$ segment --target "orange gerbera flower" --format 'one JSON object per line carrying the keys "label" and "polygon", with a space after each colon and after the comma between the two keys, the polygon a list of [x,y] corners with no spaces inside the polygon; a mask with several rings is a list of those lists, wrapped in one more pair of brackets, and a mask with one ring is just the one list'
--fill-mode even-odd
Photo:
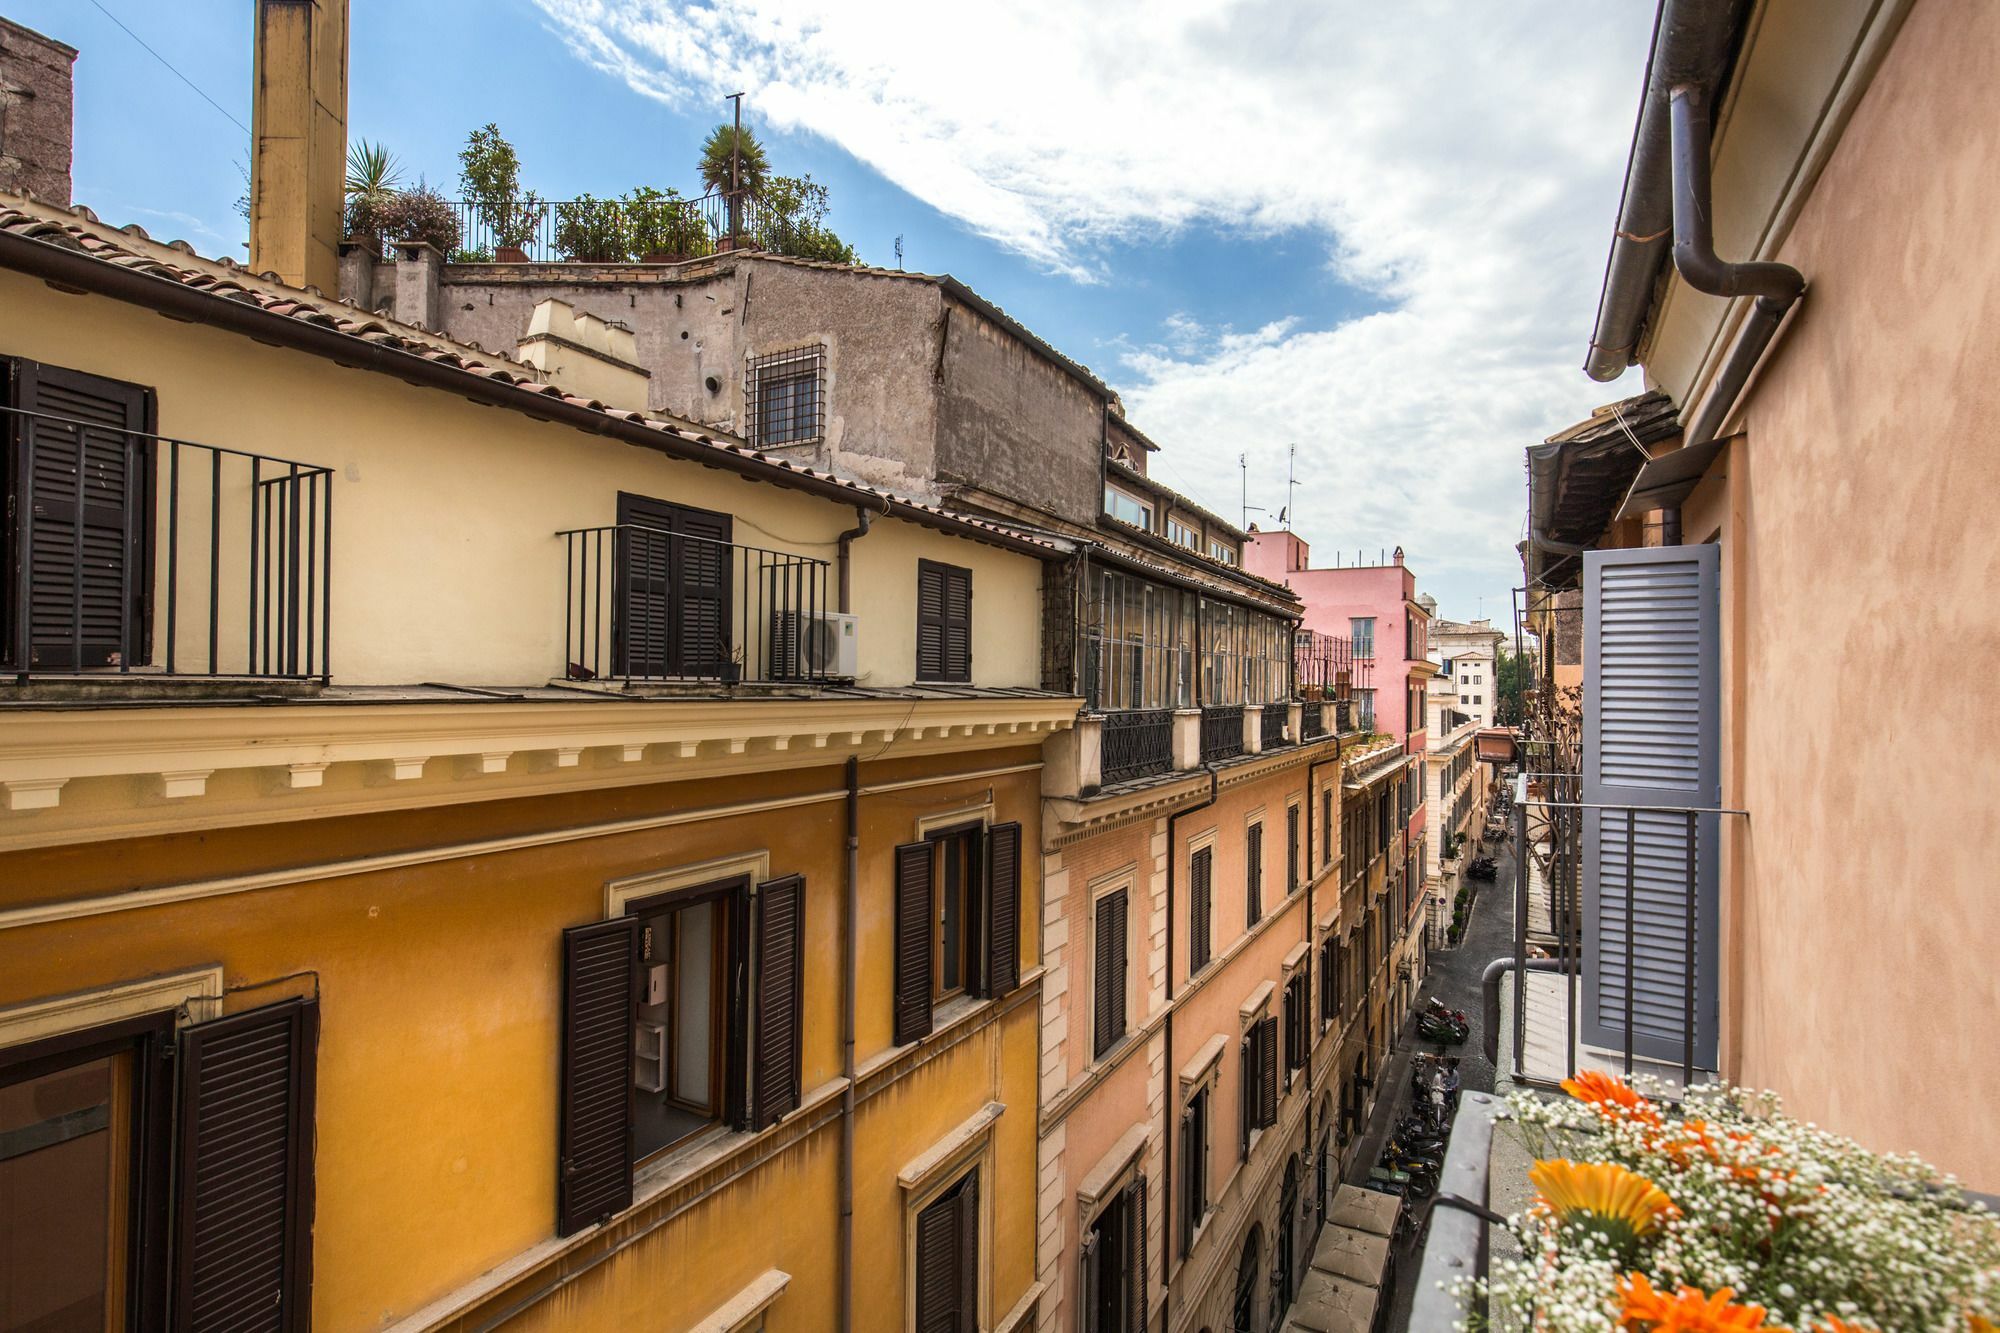
{"label": "orange gerbera flower", "polygon": [[1647,1177],[1609,1163],[1580,1163],[1561,1159],[1536,1161],[1528,1174],[1542,1202],[1560,1223],[1579,1223],[1593,1230],[1621,1249],[1656,1232],[1663,1221],[1677,1212],[1671,1199]]}
{"label": "orange gerbera flower", "polygon": [[1734,1289],[1724,1286],[1711,1295],[1684,1284],[1671,1298],[1655,1290],[1643,1273],[1634,1272],[1619,1281],[1618,1290],[1623,1303],[1619,1327],[1632,1333],[1739,1333],[1744,1330],[1756,1330],[1760,1333],[1788,1333],[1776,1325],[1766,1325],[1764,1307],[1734,1303]]}
{"label": "orange gerbera flower", "polygon": [[1969,1333],[2000,1333],[2000,1329],[1992,1322],[1978,1314],[1968,1312],[1967,1316]]}
{"label": "orange gerbera flower", "polygon": [[1656,1128],[1661,1125],[1661,1119],[1651,1103],[1620,1079],[1598,1070],[1585,1070],[1574,1079],[1564,1081],[1561,1086],[1569,1095],[1591,1106],[1608,1119],[1628,1118]]}

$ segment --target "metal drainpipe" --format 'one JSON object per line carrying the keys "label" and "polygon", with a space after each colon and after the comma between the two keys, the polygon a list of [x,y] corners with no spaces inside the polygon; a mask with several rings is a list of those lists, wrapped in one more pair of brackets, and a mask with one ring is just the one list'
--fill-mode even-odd
{"label": "metal drainpipe", "polygon": [[873,511],[856,506],[857,527],[841,532],[837,540],[838,554],[838,611],[844,614],[851,611],[850,591],[851,583],[850,571],[852,542],[867,535],[872,526],[874,515]]}
{"label": "metal drainpipe", "polygon": [[[1334,756],[1309,762],[1305,787],[1306,831],[1304,852],[1306,859],[1306,940],[1310,948],[1305,962],[1307,983],[1305,1023],[1317,1026],[1317,1009],[1313,1000],[1313,970],[1316,961],[1314,899],[1315,876],[1312,863],[1314,795],[1314,774],[1320,766],[1330,763],[1338,765],[1345,745],[1336,731]],[[1309,1037],[1307,1044],[1308,1089],[1305,1116],[1305,1151],[1310,1162],[1313,1150],[1314,1072],[1314,1053],[1317,1042],[1316,1037]],[[1319,1197],[1320,1185],[1315,1176],[1315,1210],[1325,1202]],[[1321,835],[1330,836],[1331,829]]]}
{"label": "metal drainpipe", "polygon": [[1179,818],[1213,806],[1219,797],[1219,775],[1213,766],[1203,762],[1201,767],[1210,776],[1210,794],[1200,803],[1169,813],[1166,831],[1166,942],[1165,975],[1166,1009],[1164,1017],[1162,1193],[1166,1201],[1163,1216],[1163,1245],[1162,1284],[1167,1297],[1162,1321],[1171,1328],[1171,1288],[1168,1280],[1173,1254],[1174,1216],[1172,1183],[1172,1158],[1177,1100],[1173,1094],[1177,1073],[1174,1063],[1174,1001],[1176,994],[1173,952],[1176,932],[1174,829]]}
{"label": "metal drainpipe", "polygon": [[842,1065],[843,1079],[839,1182],[839,1328],[845,1333],[852,1328],[854,1279],[853,1246],[853,1219],[857,946],[856,929],[858,914],[858,757],[850,755],[846,762],[846,855],[843,912]]}

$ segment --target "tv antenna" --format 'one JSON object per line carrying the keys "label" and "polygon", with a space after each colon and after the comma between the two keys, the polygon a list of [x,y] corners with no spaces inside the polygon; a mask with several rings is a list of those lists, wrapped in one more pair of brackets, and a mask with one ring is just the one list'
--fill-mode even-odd
{"label": "tv antenna", "polygon": [[1239,466],[1242,478],[1242,488],[1241,503],[1242,511],[1240,527],[1247,531],[1249,526],[1248,514],[1251,512],[1268,513],[1263,507],[1247,505],[1247,453],[1239,453]]}
{"label": "tv antenna", "polygon": [[1287,501],[1281,512],[1281,519],[1287,532],[1291,530],[1292,517],[1295,511],[1295,491],[1298,484],[1295,478],[1295,468],[1297,445],[1293,441],[1288,448]]}
{"label": "tv antenna", "polygon": [[894,253],[896,258],[898,271],[902,271],[904,267],[904,238],[902,234],[898,234],[894,241]]}

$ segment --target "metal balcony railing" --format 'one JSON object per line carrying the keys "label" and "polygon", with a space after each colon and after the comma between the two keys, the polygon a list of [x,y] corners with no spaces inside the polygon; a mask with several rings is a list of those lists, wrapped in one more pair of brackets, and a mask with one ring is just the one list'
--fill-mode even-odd
{"label": "metal balcony railing", "polygon": [[332,513],[331,469],[32,409],[0,407],[0,439],[13,435],[6,498],[20,541],[0,614],[0,668],[21,682],[37,676],[218,677],[327,681],[329,677]]}
{"label": "metal balcony railing", "polygon": [[1301,710],[1301,735],[1303,740],[1311,740],[1324,736],[1326,732],[1325,711],[1320,702],[1307,702]]}
{"label": "metal balcony railing", "polygon": [[809,684],[832,678],[837,662],[836,626],[828,618],[828,561],[629,523],[560,531],[565,547],[565,677],[574,680]]}
{"label": "metal balcony railing", "polygon": [[1204,763],[1240,755],[1244,748],[1243,725],[1243,705],[1205,706],[1201,711],[1200,728],[1201,756]]}
{"label": "metal balcony railing", "polygon": [[1289,715],[1289,705],[1282,703],[1266,703],[1260,718],[1261,736],[1261,748],[1268,751],[1282,747],[1288,743],[1286,732]]}
{"label": "metal balcony railing", "polygon": [[1171,772],[1173,768],[1172,745],[1172,711],[1163,709],[1113,711],[1104,715],[1100,772],[1101,783],[1108,785]]}
{"label": "metal balcony railing", "polygon": [[747,192],[715,193],[692,199],[666,198],[643,201],[587,198],[567,201],[500,202],[453,201],[461,232],[453,262],[490,262],[499,259],[502,249],[517,250],[531,262],[625,263],[682,261],[733,249],[787,250],[798,223]]}

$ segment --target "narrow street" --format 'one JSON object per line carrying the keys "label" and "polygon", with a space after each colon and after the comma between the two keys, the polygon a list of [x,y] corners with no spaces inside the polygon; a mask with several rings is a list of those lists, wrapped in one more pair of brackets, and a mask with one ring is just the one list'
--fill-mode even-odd
{"label": "narrow street", "polygon": [[[1495,1069],[1484,1057],[1480,978],[1488,962],[1512,951],[1514,870],[1511,848],[1496,843],[1486,850],[1498,861],[1496,879],[1479,884],[1466,933],[1456,950],[1435,952],[1419,1000],[1419,1008],[1434,997],[1467,1014],[1472,1029],[1464,1045],[1446,1050],[1459,1056],[1463,1091],[1492,1091]],[[1409,1068],[1411,1055],[1419,1049],[1436,1049],[1416,1040],[1413,1020],[1406,1024],[1384,1075],[1394,1095],[1383,1100],[1369,1126],[1351,1182],[1365,1181],[1391,1129],[1405,1114],[1410,1100]],[[1389,1305],[1382,1327],[1393,1332],[1407,1328],[1421,1246],[1420,1237],[1392,1242]]]}

